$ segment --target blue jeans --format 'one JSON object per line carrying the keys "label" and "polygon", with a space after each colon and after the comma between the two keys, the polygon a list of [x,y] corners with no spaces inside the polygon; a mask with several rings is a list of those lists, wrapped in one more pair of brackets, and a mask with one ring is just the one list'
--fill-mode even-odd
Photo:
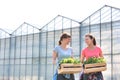
{"label": "blue jeans", "polygon": [[58,76],[57,72],[57,70],[54,75],[52,80],[57,80],[57,74]]}

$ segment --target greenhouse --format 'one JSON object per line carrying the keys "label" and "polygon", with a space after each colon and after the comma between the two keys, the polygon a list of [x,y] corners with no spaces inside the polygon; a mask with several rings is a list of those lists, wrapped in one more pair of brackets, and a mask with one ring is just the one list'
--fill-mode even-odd
{"label": "greenhouse", "polygon": [[[103,51],[104,55],[107,60],[107,71],[103,71],[104,79],[107,80],[119,80],[120,76],[119,68],[120,64],[120,59],[119,61],[120,53],[120,49],[119,51],[120,43],[120,9],[106,5],[105,5],[82,21],[77,21],[67,17],[59,15],[57,16],[41,28],[39,28],[30,24],[25,22],[22,24],[15,30],[11,33],[4,31],[6,30],[0,29],[0,76],[0,80],[52,80],[53,74],[55,73],[56,67],[56,66],[52,64],[52,52],[55,46],[59,45],[58,44],[59,37],[62,32],[67,32],[71,34],[72,36],[72,40],[70,44],[70,45],[74,50],[74,56],[79,58],[82,49],[85,48],[84,37],[85,34],[90,33],[94,35],[96,37],[97,41],[97,45],[101,47]],[[79,74],[75,74],[75,79],[78,80],[79,78]]]}

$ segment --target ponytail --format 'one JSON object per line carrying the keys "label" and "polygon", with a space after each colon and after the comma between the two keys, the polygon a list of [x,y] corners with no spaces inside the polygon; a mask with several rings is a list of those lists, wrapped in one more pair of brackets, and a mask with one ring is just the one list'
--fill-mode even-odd
{"label": "ponytail", "polygon": [[97,39],[93,38],[93,45],[96,46],[96,40]]}
{"label": "ponytail", "polygon": [[61,40],[59,40],[59,45],[61,45]]}

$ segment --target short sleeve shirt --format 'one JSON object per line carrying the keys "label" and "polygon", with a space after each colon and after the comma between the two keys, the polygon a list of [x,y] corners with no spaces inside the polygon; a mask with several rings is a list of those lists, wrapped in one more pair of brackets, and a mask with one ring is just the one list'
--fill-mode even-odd
{"label": "short sleeve shirt", "polygon": [[62,59],[66,58],[71,57],[73,53],[73,51],[71,47],[70,47],[65,50],[61,48],[63,47],[60,46],[58,46],[54,48],[54,51],[57,53],[58,57],[58,64]]}
{"label": "short sleeve shirt", "polygon": [[94,50],[90,50],[87,48],[83,49],[82,51],[82,55],[87,59],[91,57],[100,57],[100,53],[102,53],[102,52],[101,48],[100,48],[96,46]]}

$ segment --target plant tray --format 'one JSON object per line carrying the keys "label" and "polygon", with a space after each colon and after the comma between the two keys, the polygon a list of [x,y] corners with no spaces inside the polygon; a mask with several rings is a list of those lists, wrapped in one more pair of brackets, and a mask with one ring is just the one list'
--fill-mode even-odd
{"label": "plant tray", "polygon": [[60,67],[60,69],[58,69],[58,74],[68,74],[79,73],[82,69],[82,64],[61,64]]}
{"label": "plant tray", "polygon": [[91,73],[104,71],[108,68],[107,67],[106,63],[95,63],[93,64],[85,64],[84,74],[85,73]]}

